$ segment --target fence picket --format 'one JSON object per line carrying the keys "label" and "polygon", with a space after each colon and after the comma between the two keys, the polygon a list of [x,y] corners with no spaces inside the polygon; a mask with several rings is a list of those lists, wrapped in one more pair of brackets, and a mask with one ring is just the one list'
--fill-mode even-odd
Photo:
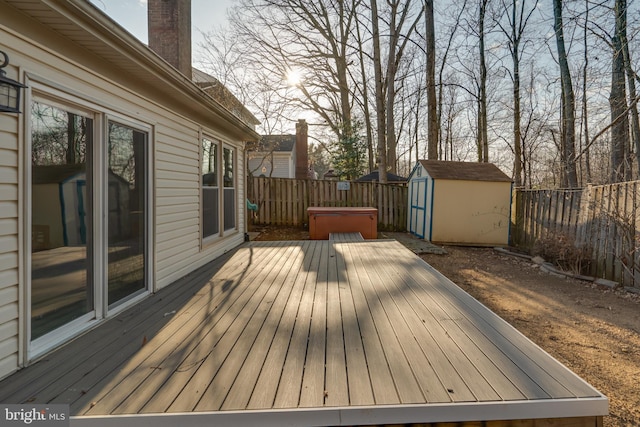
{"label": "fence picket", "polygon": [[253,203],[257,203],[259,207],[255,222],[264,225],[287,225],[300,226],[308,221],[307,208],[311,206],[368,207],[376,207],[378,211],[378,227],[382,229],[402,231],[406,230],[406,215],[407,189],[406,185],[388,184],[383,184],[372,182],[350,182],[350,190],[338,190],[336,181],[254,177],[248,178],[247,191],[247,196]]}
{"label": "fence picket", "polygon": [[513,244],[530,250],[541,237],[563,234],[574,237],[576,245],[591,248],[591,275],[616,281],[630,287],[640,288],[640,213],[638,209],[640,186],[640,181],[631,182],[597,186],[590,185],[583,189],[573,190],[529,190],[517,189],[514,199],[516,203],[514,219]]}

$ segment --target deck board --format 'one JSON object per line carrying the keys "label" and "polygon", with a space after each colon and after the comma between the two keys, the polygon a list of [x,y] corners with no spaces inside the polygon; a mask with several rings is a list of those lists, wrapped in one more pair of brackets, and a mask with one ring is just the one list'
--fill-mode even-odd
{"label": "deck board", "polygon": [[[43,395],[50,399],[57,397],[62,390],[77,389],[81,395],[82,387],[76,381],[85,377],[94,367],[107,365],[114,360],[112,352],[104,350],[116,346],[123,354],[125,350],[132,348],[131,343],[141,344],[144,335],[155,336],[171,319],[163,315],[189,301],[198,290],[203,287],[219,268],[230,261],[232,252],[180,280],[171,286],[162,290],[155,296],[140,303],[136,308],[120,314],[93,331],[78,338],[71,343],[58,349],[53,355],[48,355],[27,369],[22,370],[3,381],[0,390],[0,402],[20,402],[34,399],[40,401]],[[242,264],[243,259],[236,259]]]}
{"label": "deck board", "polygon": [[349,385],[347,381],[347,371],[343,323],[345,319],[342,314],[342,302],[340,296],[340,285],[345,286],[345,267],[339,265],[339,258],[335,254],[328,264],[327,297],[326,305],[327,331],[325,383],[325,406],[339,406],[349,401]]}
{"label": "deck board", "polygon": [[[355,267],[358,271],[358,275],[361,279],[361,286],[370,311],[373,315],[373,321],[378,335],[382,343],[382,347],[387,359],[395,386],[402,404],[425,402],[421,388],[407,359],[406,346],[417,347],[415,340],[409,338],[403,349],[401,338],[396,335],[388,314],[385,310],[383,300],[376,285],[377,277],[373,271],[375,262],[371,262],[364,256],[357,256]],[[411,358],[420,356],[413,351],[407,355]],[[361,246],[358,252],[363,253],[366,246]],[[427,363],[423,366],[425,370],[431,366]],[[376,369],[378,365],[373,365],[371,369]],[[377,374],[373,371],[372,375]]]}
{"label": "deck board", "polygon": [[[304,287],[303,294],[295,319],[290,319],[295,322],[291,338],[289,343],[280,381],[278,387],[273,405],[274,408],[298,408],[302,386],[304,369],[313,307],[313,303],[318,273],[320,267],[321,253],[326,249],[324,245],[314,243],[312,247],[314,252],[308,272],[304,279]],[[256,405],[258,398],[250,408],[256,409],[261,407]]]}
{"label": "deck board", "polygon": [[[313,245],[308,244],[303,248],[304,257],[301,268],[298,274],[288,303],[283,314],[261,370],[257,378],[255,388],[245,408],[250,409],[272,407],[276,399],[276,394],[282,378],[287,352],[292,341],[296,319],[305,319],[304,301],[312,298],[304,295],[305,287],[308,288],[309,276],[315,253]],[[295,389],[299,390],[299,386]]]}
{"label": "deck board", "polygon": [[304,368],[300,396],[299,407],[323,407],[325,402],[325,376],[326,322],[327,286],[329,262],[329,243],[322,240],[319,265],[316,281],[306,355],[304,361]]}
{"label": "deck board", "polygon": [[345,271],[338,279],[338,288],[340,303],[344,342],[345,360],[347,371],[347,378],[350,405],[371,405],[375,403],[363,342],[363,337],[360,326],[360,320],[357,315],[354,298],[350,287],[355,273],[346,267],[349,265],[346,254],[336,259],[337,271]]}
{"label": "deck board", "polygon": [[346,239],[341,236],[331,241],[277,242],[252,242],[194,273],[50,355],[46,359],[0,382],[0,402],[70,403],[72,414],[86,415],[251,410],[295,410],[321,408],[378,407],[430,407],[473,408],[473,404],[496,404],[496,418],[508,403],[570,401],[604,397],[489,310],[397,242]]}
{"label": "deck board", "polygon": [[[173,327],[162,331],[171,338],[164,346],[145,346],[147,351],[138,353],[129,363],[134,367],[131,372],[125,369],[110,380],[109,384],[102,386],[104,390],[108,390],[95,406],[90,407],[92,402],[78,402],[83,405],[81,413],[91,412],[128,413],[135,412],[152,397],[147,393],[134,393],[142,382],[147,390],[156,390],[162,387],[165,380],[183,378],[183,375],[176,373],[180,366],[185,367],[203,357],[205,353],[198,353],[198,350],[206,350],[201,341],[221,319],[231,320],[231,316],[223,317],[226,311],[223,307],[235,307],[234,304],[242,305],[243,298],[247,299],[253,288],[249,286],[234,295],[228,293],[237,288],[236,281],[243,279],[253,280],[262,267],[266,268],[274,256],[278,255],[278,247],[252,254],[255,269],[243,277],[244,269],[237,263],[230,264],[216,274],[217,280],[209,282],[209,286],[203,288],[191,301],[190,305],[184,307],[183,316],[176,316],[176,319],[185,319],[186,323],[174,322]],[[216,293],[211,300],[203,297]],[[185,337],[180,331],[190,331]],[[136,373],[143,373],[143,378],[137,377]],[[202,329],[198,328],[199,325],[208,325]],[[227,292],[216,292],[225,288]],[[155,344],[156,340],[147,344]],[[154,369],[161,366],[163,369]],[[160,394],[167,397],[171,395]],[[119,405],[123,406],[116,410]]]}
{"label": "deck board", "polygon": [[474,325],[510,359],[532,378],[553,398],[563,398],[593,396],[595,390],[583,381],[576,378],[576,375],[558,363],[549,363],[549,355],[537,346],[533,345],[530,341],[507,323],[485,307],[472,297],[418,258],[405,260],[405,267],[413,266],[412,271],[432,286],[438,294],[438,300],[443,304],[448,304],[450,308],[455,309],[468,320],[470,325]]}
{"label": "deck board", "polygon": [[[381,255],[368,246],[364,252],[372,261],[372,268],[379,281],[377,288],[381,293],[381,300],[385,303],[386,310],[393,319],[393,325],[396,335],[402,337],[406,354],[411,358],[411,366],[415,373],[420,376],[419,381],[423,385],[423,392],[432,394],[426,396],[428,401],[437,401],[446,402],[451,400],[465,402],[476,401],[476,395],[470,390],[468,382],[476,379],[476,372],[472,370],[465,370],[465,379],[463,379],[453,364],[458,355],[459,350],[451,347],[447,336],[435,337],[429,327],[435,323],[435,319],[426,316],[418,317],[406,300],[404,289],[394,282],[399,279],[389,273],[389,266],[380,267]],[[486,393],[483,397],[489,397],[485,400],[497,400],[497,395]],[[492,389],[485,381],[483,387],[488,390]],[[434,393],[435,389],[439,394]]]}

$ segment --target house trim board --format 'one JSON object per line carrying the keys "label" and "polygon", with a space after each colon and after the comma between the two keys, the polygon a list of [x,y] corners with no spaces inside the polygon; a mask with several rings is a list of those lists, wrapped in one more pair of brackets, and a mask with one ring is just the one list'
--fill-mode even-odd
{"label": "house trim board", "polygon": [[69,423],[73,427],[126,427],[133,425],[140,427],[172,427],[178,424],[185,427],[216,426],[279,426],[374,425],[420,423],[516,420],[587,417],[599,417],[608,414],[608,399],[603,396],[590,398],[572,399],[552,399],[521,401],[511,401],[441,404],[395,405],[311,408],[304,409],[225,411],[201,412],[90,416],[72,416]]}

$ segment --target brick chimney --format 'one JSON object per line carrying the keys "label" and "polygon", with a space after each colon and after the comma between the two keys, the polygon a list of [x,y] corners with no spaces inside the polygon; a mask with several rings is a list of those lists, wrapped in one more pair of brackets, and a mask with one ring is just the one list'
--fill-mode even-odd
{"label": "brick chimney", "polygon": [[299,119],[296,125],[296,160],[295,175],[296,179],[309,179],[308,149],[308,125],[304,119]]}
{"label": "brick chimney", "polygon": [[191,80],[192,76],[191,53],[191,0],[148,0],[148,31],[149,47]]}

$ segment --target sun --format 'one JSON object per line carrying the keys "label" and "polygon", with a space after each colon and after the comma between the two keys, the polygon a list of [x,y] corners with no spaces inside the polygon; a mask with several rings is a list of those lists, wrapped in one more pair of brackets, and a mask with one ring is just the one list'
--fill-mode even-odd
{"label": "sun", "polygon": [[286,76],[286,81],[288,86],[297,86],[301,84],[302,78],[300,71],[295,69],[289,69]]}

